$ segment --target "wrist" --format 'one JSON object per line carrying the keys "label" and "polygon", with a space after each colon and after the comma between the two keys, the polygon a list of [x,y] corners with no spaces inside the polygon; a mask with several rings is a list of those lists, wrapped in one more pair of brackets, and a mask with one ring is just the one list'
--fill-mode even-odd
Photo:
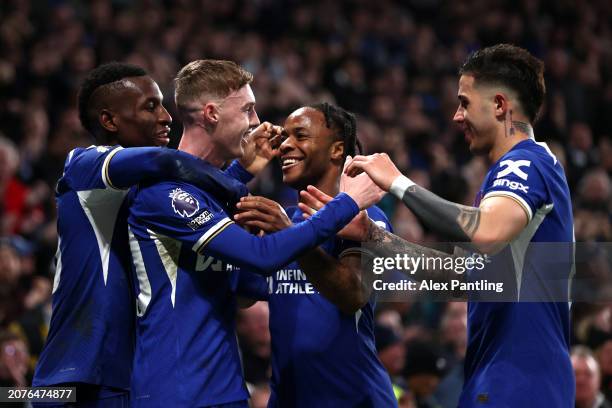
{"label": "wrist", "polygon": [[389,192],[399,199],[402,200],[405,193],[409,188],[417,185],[411,180],[404,175],[400,175],[395,178],[390,187]]}
{"label": "wrist", "polygon": [[363,237],[362,242],[367,242],[372,241],[373,237],[375,231],[378,227],[375,223],[371,218],[367,217],[367,224],[365,232],[365,236]]}

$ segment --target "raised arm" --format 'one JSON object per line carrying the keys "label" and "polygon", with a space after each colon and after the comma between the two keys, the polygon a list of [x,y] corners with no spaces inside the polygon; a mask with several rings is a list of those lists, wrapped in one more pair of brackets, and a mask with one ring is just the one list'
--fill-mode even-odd
{"label": "raised arm", "polygon": [[385,153],[368,156],[356,156],[347,168],[347,174],[357,174],[362,171],[366,172],[376,183],[382,189],[390,192],[405,203],[415,214],[424,225],[452,241],[473,243],[476,249],[484,253],[494,253],[498,251],[515,238],[525,227],[530,217],[529,209],[510,196],[493,196],[482,201],[479,207],[472,207],[450,202],[419,186],[401,174]]}

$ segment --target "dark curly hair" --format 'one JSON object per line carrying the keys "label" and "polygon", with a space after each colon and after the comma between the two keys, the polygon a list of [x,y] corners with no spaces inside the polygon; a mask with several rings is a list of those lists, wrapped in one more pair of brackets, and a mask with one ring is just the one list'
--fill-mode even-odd
{"label": "dark curly hair", "polygon": [[323,113],[327,128],[332,129],[336,137],[344,142],[344,152],[343,159],[348,155],[354,157],[357,153],[364,154],[363,147],[356,134],[356,120],[355,115],[337,106],[324,102],[307,106]]}
{"label": "dark curly hair", "polygon": [[130,77],[137,77],[149,75],[143,68],[132,64],[117,62],[111,62],[99,66],[88,73],[80,86],[78,94],[78,104],[79,118],[83,127],[95,136],[97,123],[95,115],[91,108],[91,96],[96,90],[105,85]]}
{"label": "dark curly hair", "polygon": [[543,76],[544,70],[544,65],[542,61],[532,55],[525,49],[509,44],[499,44],[476,51],[470,55],[459,69],[459,75],[472,75],[478,83],[498,84],[509,88],[517,93],[521,107],[531,123],[535,122],[538,118],[545,95],[545,85]]}

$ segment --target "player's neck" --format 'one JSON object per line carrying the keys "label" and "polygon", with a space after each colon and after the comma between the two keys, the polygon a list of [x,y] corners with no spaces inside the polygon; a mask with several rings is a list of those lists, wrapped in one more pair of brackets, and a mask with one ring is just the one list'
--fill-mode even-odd
{"label": "player's neck", "polygon": [[318,189],[327,194],[333,197],[337,195],[340,189],[339,186],[340,174],[335,171],[327,171],[324,175],[315,185]]}
{"label": "player's neck", "polygon": [[495,163],[505,154],[517,144],[528,139],[534,139],[533,128],[529,123],[521,121],[515,120],[503,128],[499,129],[495,144],[489,153],[488,158],[491,163]]}
{"label": "player's neck", "polygon": [[179,144],[178,149],[185,152],[207,161],[216,167],[221,168],[225,162],[215,150],[214,146],[207,132],[202,131],[202,129],[198,127],[192,127],[190,128],[185,128]]}

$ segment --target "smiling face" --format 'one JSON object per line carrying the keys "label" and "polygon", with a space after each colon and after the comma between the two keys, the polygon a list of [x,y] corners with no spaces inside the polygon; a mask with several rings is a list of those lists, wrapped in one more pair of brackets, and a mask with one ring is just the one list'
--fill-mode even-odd
{"label": "smiling face", "polygon": [[280,147],[282,170],[284,183],[296,189],[304,189],[308,184],[319,185],[323,179],[337,179],[342,161],[343,149],[343,142],[337,140],[332,129],[327,127],[324,114],[314,108],[304,107],[293,112],[286,120],[284,126],[284,140]]}
{"label": "smiling face", "polygon": [[163,96],[156,82],[148,76],[127,78],[123,80],[126,86],[124,90],[116,94],[116,108],[112,109],[113,119],[116,126],[116,136],[118,143],[125,147],[140,146],[166,146],[169,142],[168,135],[172,118],[162,104]]}
{"label": "smiling face", "polygon": [[459,88],[458,92],[459,106],[455,114],[453,119],[460,127],[464,134],[469,146],[470,151],[475,154],[487,154],[494,146],[496,133],[498,122],[495,115],[495,108],[494,93],[490,92],[490,88],[484,85],[476,86],[474,77],[470,75],[461,75],[459,82]]}
{"label": "smiling face", "polygon": [[214,131],[213,140],[223,160],[228,160],[241,157],[244,154],[241,141],[248,135],[248,133],[260,124],[259,119],[255,110],[255,97],[249,84],[231,93],[217,105],[219,110],[218,122]]}

